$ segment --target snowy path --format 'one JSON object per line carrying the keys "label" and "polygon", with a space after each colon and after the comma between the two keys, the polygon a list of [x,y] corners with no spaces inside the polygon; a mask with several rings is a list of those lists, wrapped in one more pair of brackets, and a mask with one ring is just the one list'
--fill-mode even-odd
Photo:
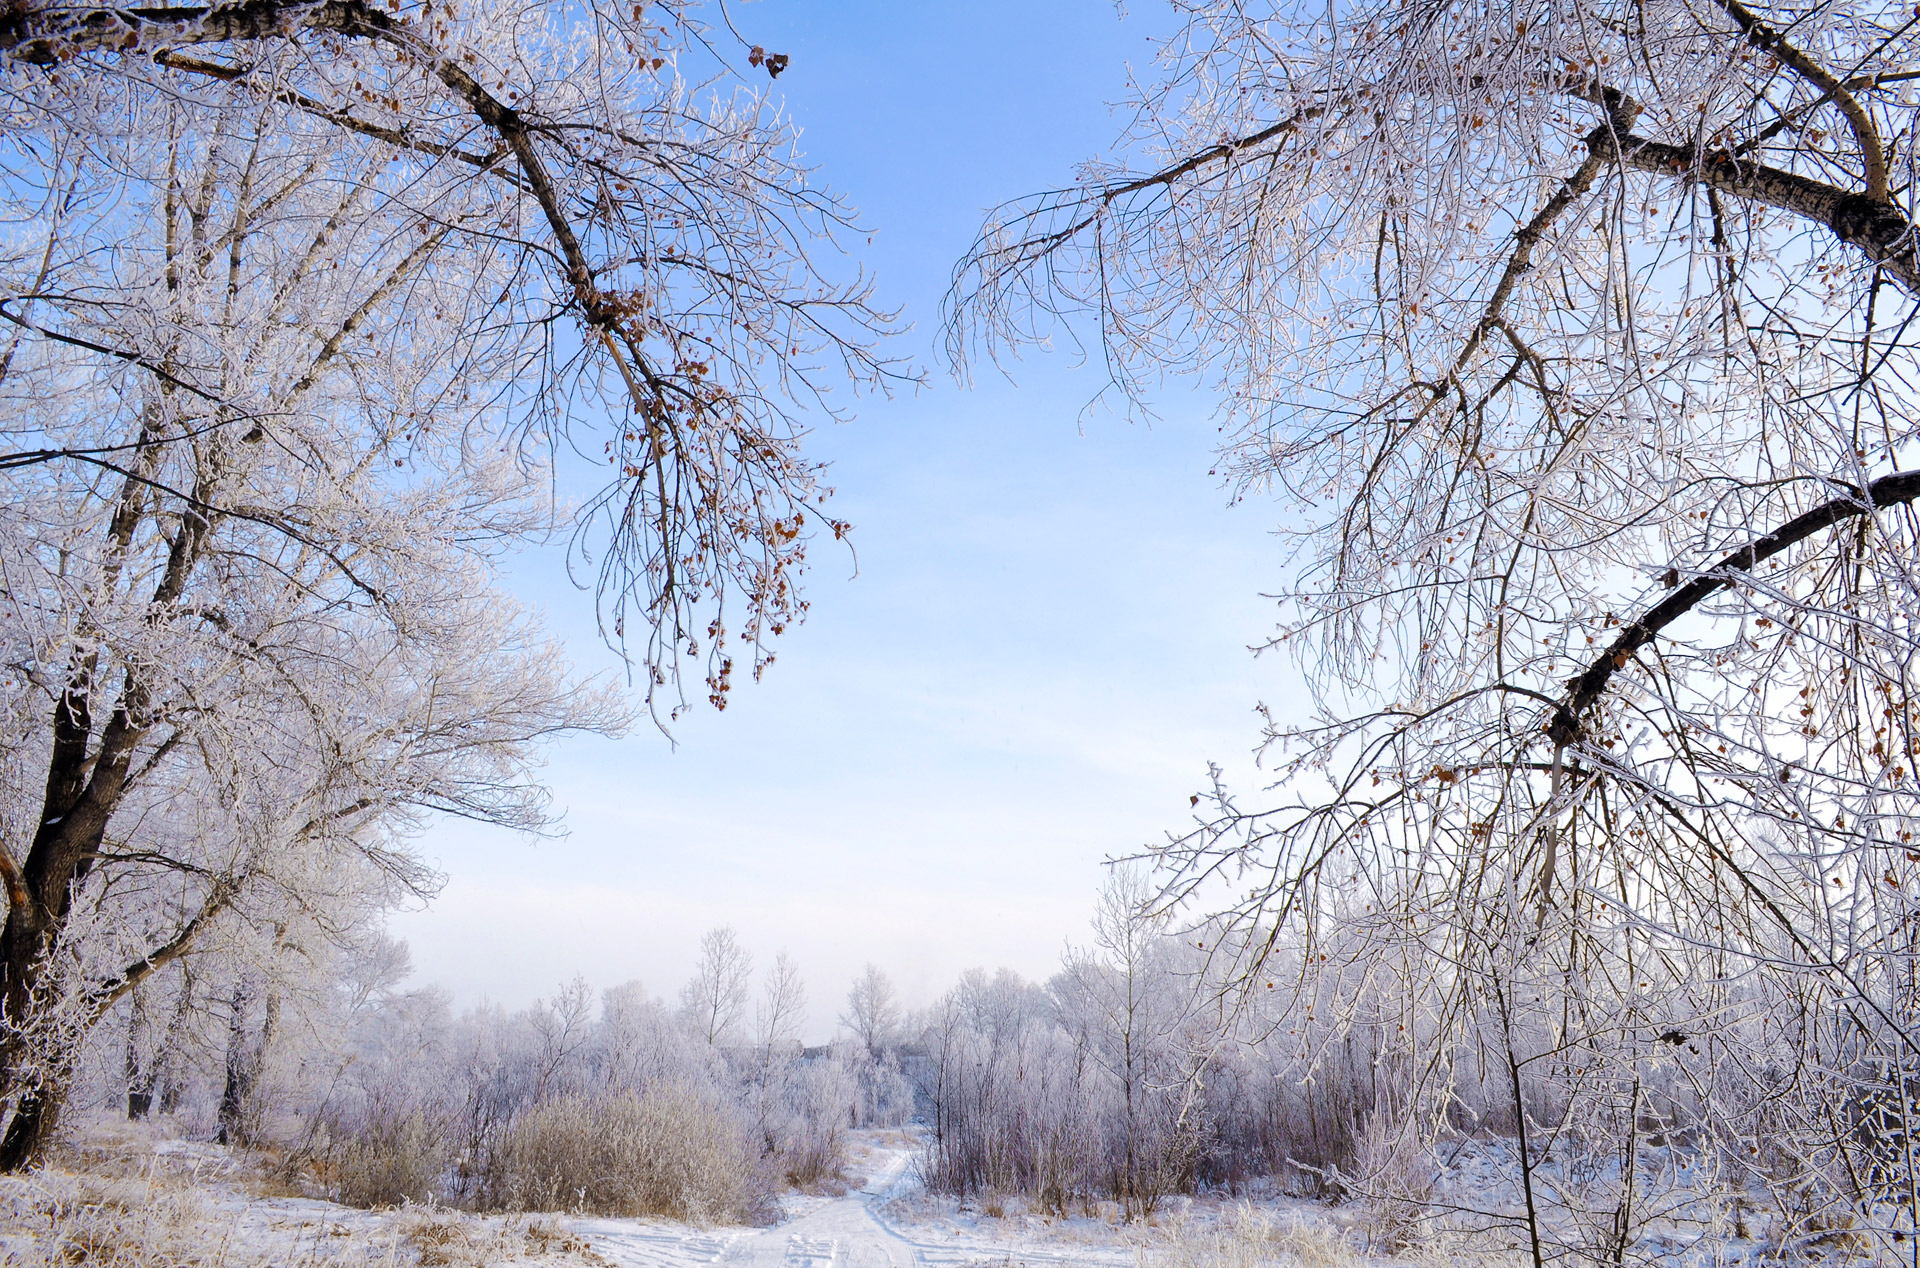
{"label": "snowy path", "polygon": [[595,1251],[624,1268],[690,1268],[708,1264],[742,1268],[969,1268],[974,1265],[1033,1265],[1037,1268],[1121,1268],[1134,1262],[1130,1251],[1078,1249],[1070,1252],[957,1238],[929,1240],[908,1236],[887,1223],[878,1210],[909,1183],[910,1153],[890,1150],[886,1163],[861,1190],[823,1205],[776,1228],[765,1230],[699,1230],[616,1221],[581,1221],[579,1228],[590,1236]]}

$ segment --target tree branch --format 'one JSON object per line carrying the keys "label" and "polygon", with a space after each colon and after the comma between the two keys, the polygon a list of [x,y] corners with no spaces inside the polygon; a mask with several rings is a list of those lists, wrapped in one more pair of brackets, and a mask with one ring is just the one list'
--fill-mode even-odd
{"label": "tree branch", "polygon": [[[407,150],[444,158],[451,158],[485,171],[494,171],[503,153],[479,154],[453,146],[419,139],[409,129],[389,127],[359,118],[346,109],[330,105],[290,89],[278,89],[267,94],[272,98],[332,124]],[[227,83],[245,78],[249,72],[243,68],[180,55],[164,49],[154,53],[155,64],[186,73],[204,75]]]}
{"label": "tree branch", "polygon": [[358,20],[363,7],[357,0],[240,0],[236,3],[177,7],[52,6],[21,3],[8,5],[0,22],[0,59],[48,67],[87,53],[106,52],[136,53],[167,47],[290,36],[303,29],[343,32]]}
{"label": "tree branch", "polygon": [[1568,681],[1568,695],[1548,726],[1557,743],[1568,743],[1580,738],[1583,717],[1601,698],[1615,673],[1669,625],[1712,595],[1737,583],[1737,575],[1830,527],[1884,508],[1904,504],[1920,498],[1920,470],[1890,474],[1872,482],[1864,491],[1850,487],[1845,495],[1829,500],[1723,557],[1718,563],[1680,587],[1638,619],[1626,626],[1612,644],[1580,675]]}
{"label": "tree branch", "polygon": [[1864,196],[1880,204],[1889,201],[1890,193],[1884,149],[1872,118],[1841,81],[1785,39],[1737,0],[1717,0],[1721,8],[1739,25],[1751,44],[1776,58],[1822,92],[1824,98],[1833,100],[1846,118],[1861,154],[1867,188]]}
{"label": "tree branch", "polygon": [[238,889],[228,881],[217,883],[199,910],[171,939],[96,987],[87,997],[92,1016],[98,1017],[129,992],[184,953],[207,924],[231,904]]}
{"label": "tree branch", "polygon": [[1735,197],[1783,210],[1829,227],[1842,241],[1862,251],[1913,295],[1920,296],[1920,258],[1916,258],[1915,225],[1897,205],[1790,172],[1753,163],[1723,151],[1704,152],[1629,135],[1616,136],[1605,124],[1587,136],[1588,145],[1618,158],[1623,165],[1643,171],[1697,182]]}

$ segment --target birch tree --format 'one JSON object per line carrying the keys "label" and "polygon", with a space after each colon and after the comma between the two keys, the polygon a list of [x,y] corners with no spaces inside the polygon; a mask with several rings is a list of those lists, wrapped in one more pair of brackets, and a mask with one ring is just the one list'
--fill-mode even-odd
{"label": "birch tree", "polygon": [[[1122,145],[1069,186],[1003,207],[956,272],[950,331],[959,363],[1069,324],[1096,340],[1117,393],[1141,403],[1164,373],[1203,375],[1223,401],[1222,475],[1237,494],[1272,493],[1286,505],[1294,571],[1271,648],[1292,653],[1309,679],[1316,716],[1267,729],[1280,797],[1251,806],[1216,781],[1193,828],[1158,849],[1171,900],[1227,909],[1246,982],[1298,934],[1341,923],[1352,963],[1421,974],[1418,1069],[1491,1032],[1524,1145],[1529,1078],[1558,1080],[1568,1111],[1631,1141],[1650,1071],[1679,1065],[1716,1137],[1803,1177],[1810,1202],[1914,1201],[1860,1153],[1904,1148],[1870,1128],[1821,1150],[1831,1125],[1901,1101],[1920,1060],[1915,967],[1916,549],[1913,313],[1920,286],[1911,191],[1920,29],[1910,8],[1885,3],[1373,4],[1340,7],[1182,2]],[[1524,1216],[1536,1255],[1553,1253],[1530,1201]],[[1515,1010],[1542,999],[1539,1033]],[[1764,1021],[1731,1021],[1764,998]]]}

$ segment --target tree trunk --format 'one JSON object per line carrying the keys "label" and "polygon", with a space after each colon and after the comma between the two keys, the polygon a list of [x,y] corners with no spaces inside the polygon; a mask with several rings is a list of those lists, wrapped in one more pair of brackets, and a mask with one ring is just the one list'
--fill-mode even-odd
{"label": "tree trunk", "polygon": [[[0,1047],[0,1092],[18,1096],[15,1117],[0,1148],[0,1170],[13,1171],[35,1164],[66,1090],[62,1080],[39,1079],[26,1088],[18,1086],[28,1030],[65,1004],[56,975],[49,972],[78,887],[85,880],[128,786],[134,755],[151,727],[149,690],[130,666],[117,674],[118,684],[108,691],[99,650],[73,652],[51,722],[52,743],[39,821],[22,865],[5,869],[8,908],[0,930],[0,1003],[10,1024]],[[124,552],[149,508],[146,473],[152,469],[161,444],[152,418],[147,419],[135,444],[134,468],[124,481],[106,537],[115,558]],[[177,605],[213,525],[211,520],[196,509],[183,514],[149,604],[156,613]],[[207,506],[215,490],[204,475],[194,482],[194,503]],[[113,565],[101,583],[105,591],[119,584],[118,565]],[[98,706],[110,702],[102,725]]]}
{"label": "tree trunk", "polygon": [[10,1173],[24,1170],[39,1164],[55,1129],[65,1089],[57,1083],[50,1082],[22,1090],[4,1136],[0,1138],[0,1169]]}
{"label": "tree trunk", "polygon": [[252,992],[244,978],[234,989],[230,1004],[229,1034],[225,1067],[225,1082],[218,1112],[219,1129],[215,1142],[224,1145],[246,1143],[245,1113],[253,1079],[253,1064],[246,1033],[246,1016]]}
{"label": "tree trunk", "polygon": [[192,1011],[194,983],[191,969],[183,964],[181,972],[181,983],[165,1035],[157,1049],[152,1072],[153,1088],[157,1093],[159,1113],[169,1115],[176,1111],[183,1092],[183,1083],[175,1075],[175,1054]]}
{"label": "tree trunk", "polygon": [[159,1058],[157,1052],[143,1060],[141,1049],[143,1039],[148,1030],[145,1008],[145,993],[137,989],[129,993],[129,1017],[125,1059],[125,1072],[127,1083],[127,1116],[130,1121],[144,1121],[152,1109],[154,1077]]}

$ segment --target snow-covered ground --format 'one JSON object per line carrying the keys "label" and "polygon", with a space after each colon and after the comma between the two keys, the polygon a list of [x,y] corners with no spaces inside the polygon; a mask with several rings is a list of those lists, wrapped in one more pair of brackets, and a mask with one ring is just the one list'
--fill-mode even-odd
{"label": "snow-covered ground", "polygon": [[995,1266],[1130,1268],[1140,1262],[1141,1232],[1087,1218],[1044,1227],[1035,1219],[997,1219],[947,1206],[941,1219],[919,1200],[909,1139],[896,1135],[862,1140],[856,1150],[860,1186],[839,1196],[788,1195],[781,1200],[784,1218],[772,1228],[700,1227],[662,1220],[560,1216],[483,1216],[426,1208],[366,1211],[307,1198],[271,1195],[224,1149],[188,1141],[121,1141],[114,1151],[89,1150],[85,1168],[0,1179],[0,1268],[57,1263],[135,1265],[218,1264],[225,1268],[401,1268],[414,1264],[476,1268],[515,1265],[612,1265],[621,1268],[693,1268],[712,1264],[760,1268],[959,1268]]}
{"label": "snow-covered ground", "polygon": [[[1341,1268],[1512,1264],[1524,1261],[1506,1145],[1497,1141],[1462,1143],[1430,1201],[1433,1210],[1455,1213],[1427,1224],[1398,1258],[1382,1240],[1393,1213],[1363,1200],[1332,1207],[1267,1193],[1253,1204],[1174,1198],[1150,1221],[1126,1225],[1115,1210],[1065,1220],[1028,1213],[1017,1202],[963,1203],[922,1193],[915,1174],[913,1138],[897,1133],[864,1135],[855,1142],[851,1191],[781,1198],[782,1219],[771,1227],[701,1227],[664,1220],[561,1216],[484,1216],[432,1208],[367,1211],[275,1192],[265,1172],[212,1145],[124,1134],[85,1149],[70,1168],[0,1179],[0,1268],[85,1264],[113,1268],[585,1268],[1019,1268]],[[1759,1204],[1726,1220],[1713,1218],[1725,1197],[1678,1156],[1669,1162],[1630,1256],[1641,1264],[1876,1263],[1870,1240],[1836,1233],[1794,1239],[1786,1255],[1769,1239]],[[1549,1167],[1536,1173],[1536,1187],[1566,1182]]]}
{"label": "snow-covered ground", "polygon": [[912,1169],[912,1150],[897,1144],[869,1145],[861,1151],[868,1174],[863,1186],[838,1198],[788,1197],[782,1203],[789,1217],[773,1228],[700,1230],[666,1222],[583,1218],[572,1222],[599,1255],[624,1268],[688,1268],[711,1264],[739,1265],[743,1268],[953,1268],[993,1264],[1132,1266],[1137,1258],[1133,1244],[1117,1231],[1108,1246],[1050,1245],[1042,1237],[997,1235],[985,1226],[972,1230],[903,1224],[888,1212],[891,1205],[917,1188]]}

